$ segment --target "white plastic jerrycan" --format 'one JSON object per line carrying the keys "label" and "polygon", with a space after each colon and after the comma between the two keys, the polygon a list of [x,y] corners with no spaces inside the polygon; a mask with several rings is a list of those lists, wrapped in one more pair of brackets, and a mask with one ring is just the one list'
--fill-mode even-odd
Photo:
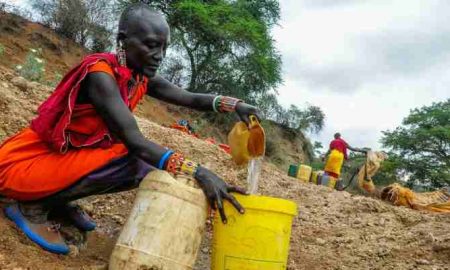
{"label": "white plastic jerrycan", "polygon": [[183,270],[192,269],[196,259],[205,227],[205,223],[207,216],[207,202],[202,190],[187,185],[181,181],[175,179],[165,171],[155,170],[147,175],[140,184],[133,208],[113,250],[110,260],[109,269],[114,270],[154,269],[159,270]]}

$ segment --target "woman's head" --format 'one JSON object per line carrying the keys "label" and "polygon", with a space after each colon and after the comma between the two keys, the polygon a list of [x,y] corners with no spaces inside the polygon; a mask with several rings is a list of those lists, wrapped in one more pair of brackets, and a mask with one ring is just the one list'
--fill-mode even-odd
{"label": "woman's head", "polygon": [[126,54],[126,62],[128,67],[133,70],[150,78],[154,76],[161,63],[166,51],[170,38],[170,29],[168,24],[164,17],[159,13],[153,10],[144,4],[135,4],[128,7],[122,14],[119,23],[119,30],[117,38],[118,46],[124,49]]}

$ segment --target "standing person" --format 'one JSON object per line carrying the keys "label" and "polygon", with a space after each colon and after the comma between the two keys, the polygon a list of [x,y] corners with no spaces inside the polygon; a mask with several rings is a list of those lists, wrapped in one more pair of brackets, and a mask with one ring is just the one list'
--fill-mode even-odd
{"label": "standing person", "polygon": [[344,161],[348,159],[347,149],[357,152],[366,153],[366,151],[358,148],[351,147],[346,141],[342,139],[340,133],[336,133],[334,136],[334,140],[331,141],[329,148],[327,152],[323,158],[323,160],[328,156],[325,166],[324,171],[329,175],[338,179],[341,173],[341,169]]}
{"label": "standing person", "polygon": [[87,214],[71,202],[86,196],[124,191],[137,187],[142,179],[153,169],[165,170],[173,174],[186,174],[194,177],[204,192],[212,208],[218,208],[223,222],[227,221],[223,206],[223,199],[230,201],[240,213],[244,213],[244,209],[230,192],[246,193],[241,188],[228,185],[218,176],[204,167],[184,157],[182,153],[175,152],[146,139],[139,129],[132,112],[145,94],[174,104],[205,111],[215,111],[219,113],[236,112],[242,120],[248,122],[249,115],[258,115],[257,109],[236,98],[187,92],[158,75],[157,71],[164,57],[170,38],[170,29],[164,17],[144,4],[136,4],[128,7],[121,15],[117,38],[117,54],[101,53],[87,56],[80,64],[68,72],[51,96],[39,107],[37,116],[28,127],[0,145],[0,194],[18,201],[5,207],[5,214],[33,241],[43,248],[54,253],[67,254],[69,249],[56,227],[48,220],[49,213],[57,212],[63,214],[79,228],[86,231],[93,230],[96,224]]}

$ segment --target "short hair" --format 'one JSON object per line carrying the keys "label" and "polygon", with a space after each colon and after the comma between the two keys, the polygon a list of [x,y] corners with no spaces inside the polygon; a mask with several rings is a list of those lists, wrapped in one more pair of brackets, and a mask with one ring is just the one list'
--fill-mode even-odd
{"label": "short hair", "polygon": [[148,5],[144,3],[137,3],[127,6],[125,9],[122,13],[119,20],[119,32],[121,31],[128,32],[128,27],[130,23],[134,17],[143,15],[146,12],[148,12],[153,15],[163,16],[159,12],[152,8]]}
{"label": "short hair", "polygon": [[339,133],[335,133],[334,136],[335,139],[337,139],[341,137],[341,134]]}

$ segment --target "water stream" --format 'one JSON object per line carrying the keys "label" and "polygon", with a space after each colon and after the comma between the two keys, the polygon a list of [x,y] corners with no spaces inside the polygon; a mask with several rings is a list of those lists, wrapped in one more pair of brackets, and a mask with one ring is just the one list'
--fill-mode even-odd
{"label": "water stream", "polygon": [[263,157],[256,157],[258,158],[251,159],[248,164],[247,185],[247,191],[251,194],[256,194],[258,190],[259,178],[262,167],[262,165]]}

